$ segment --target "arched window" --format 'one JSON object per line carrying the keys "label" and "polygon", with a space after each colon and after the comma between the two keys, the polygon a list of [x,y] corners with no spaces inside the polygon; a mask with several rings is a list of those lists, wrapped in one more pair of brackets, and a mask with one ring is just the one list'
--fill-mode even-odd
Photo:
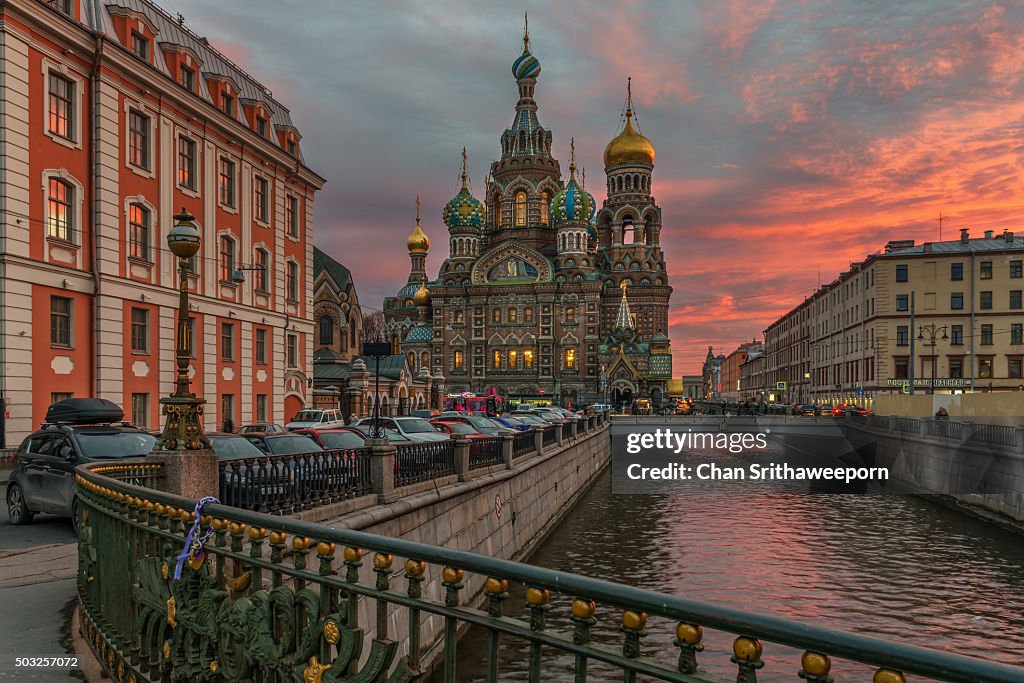
{"label": "arched window", "polygon": [[567,369],[576,369],[576,350],[572,348],[565,350],[564,358],[565,360],[564,367]]}
{"label": "arched window", "polygon": [[623,190],[623,180],[622,176],[618,176],[616,182],[617,187],[617,191],[622,192]]}
{"label": "arched window", "polygon": [[421,354],[421,363],[420,368],[429,368],[429,355],[427,351],[423,351]]}
{"label": "arched window", "polygon": [[565,319],[566,323],[574,323],[576,320],[576,312],[574,307],[570,306],[565,308]]}
{"label": "arched window", "polygon": [[392,335],[392,354],[397,356],[400,352],[400,341],[398,335]]}
{"label": "arched window", "polygon": [[521,190],[515,193],[514,212],[514,225],[518,227],[525,226],[527,217],[527,193]]}
{"label": "arched window", "polygon": [[524,309],[524,323],[533,323],[533,309],[528,307]]}
{"label": "arched window", "polygon": [[408,361],[410,368],[411,369],[415,369],[415,353],[411,351],[409,352],[408,353]]}
{"label": "arched window", "polygon": [[47,236],[53,238],[69,242],[74,241],[74,223],[72,211],[74,196],[74,186],[58,178],[50,177],[48,184]]}
{"label": "arched window", "polygon": [[129,257],[149,261],[150,234],[151,228],[151,215],[149,210],[140,204],[132,203],[129,208]]}
{"label": "arched window", "polygon": [[457,309],[454,313],[454,323],[461,324],[464,320],[464,316],[463,311]]}
{"label": "arched window", "polygon": [[509,369],[516,369],[518,362],[518,349],[512,349],[508,351],[508,365]]}
{"label": "arched window", "polygon": [[354,315],[350,322],[349,341],[352,348],[356,348],[357,340],[357,329],[355,317]]}
{"label": "arched window", "polygon": [[500,350],[493,350],[493,368],[498,369],[501,367],[502,355]]}
{"label": "arched window", "polygon": [[299,298],[300,277],[299,276],[299,266],[297,262],[288,260],[286,272],[286,296],[288,301],[297,302]]}
{"label": "arched window", "polygon": [[639,190],[640,188],[640,177],[637,173],[637,175],[634,175],[634,179],[633,184],[634,189]]}
{"label": "arched window", "polygon": [[532,349],[527,349],[523,351],[524,369],[532,369],[533,367],[534,353]]}
{"label": "arched window", "polygon": [[507,322],[512,323],[517,322],[517,310],[514,308],[509,308],[507,314]]}
{"label": "arched window", "polygon": [[495,308],[492,313],[492,322],[497,323],[501,323],[501,309]]}
{"label": "arched window", "polygon": [[540,211],[541,223],[544,225],[549,225],[550,221],[550,215],[549,210],[551,199],[551,194],[547,191],[543,191],[541,197],[541,204]]}
{"label": "arched window", "polygon": [[632,177],[633,176],[627,175],[625,181],[625,189],[628,190],[632,189]]}
{"label": "arched window", "polygon": [[582,246],[582,239],[580,234],[576,234],[575,239],[575,247],[577,251],[581,250]]}
{"label": "arched window", "polygon": [[520,131],[519,137],[518,146],[520,152],[525,152],[527,143],[527,139],[525,131]]}
{"label": "arched window", "polygon": [[630,215],[623,218],[622,235],[623,235],[622,244],[633,244],[635,240],[635,236],[633,219]]}
{"label": "arched window", "polygon": [[231,278],[235,268],[235,241],[231,237],[225,236],[220,237],[219,278],[220,282],[231,282]]}
{"label": "arched window", "polygon": [[322,345],[333,345],[333,322],[330,316],[325,315],[320,317],[319,322],[319,343]]}

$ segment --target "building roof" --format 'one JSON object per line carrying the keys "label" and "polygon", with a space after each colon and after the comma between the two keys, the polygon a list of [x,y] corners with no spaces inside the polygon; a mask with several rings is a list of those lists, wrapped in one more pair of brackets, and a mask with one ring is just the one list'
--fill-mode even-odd
{"label": "building roof", "polygon": [[430,324],[424,323],[420,323],[411,328],[403,341],[406,342],[430,342],[433,338],[433,328]]}
{"label": "building roof", "polygon": [[[314,379],[322,380],[348,379],[354,360],[350,363],[339,363],[318,359],[314,353]],[[380,359],[380,377],[393,380],[400,379],[401,373],[407,363],[404,355],[398,354],[384,357]],[[375,376],[376,361],[372,356],[357,356],[365,363],[371,378]]]}
{"label": "building roof", "polygon": [[1009,237],[1005,234],[991,237],[971,238],[966,242],[959,240],[936,242],[926,242],[915,245],[912,240],[901,242],[890,242],[885,253],[873,255],[875,258],[894,257],[913,254],[925,254],[929,253],[944,254],[980,252],[993,251],[1024,250],[1024,238],[1009,233]]}
{"label": "building roof", "polygon": [[[156,43],[178,45],[192,50],[202,63],[202,72],[230,78],[238,87],[238,97],[262,104],[270,112],[272,125],[294,129],[289,110],[274,98],[268,89],[213,47],[205,37],[200,36],[185,26],[183,16],[176,19],[156,4],[147,0],[117,0],[111,3],[100,0],[89,0],[82,3],[83,22],[91,28],[112,38],[114,42],[120,44],[110,12],[116,8],[129,10],[144,15],[156,30]],[[154,50],[153,67],[171,77],[160,50]],[[212,103],[212,99],[204,81],[201,77],[198,84],[200,97]],[[236,107],[236,120],[247,126],[241,107]]]}
{"label": "building roof", "polygon": [[314,246],[313,256],[314,280],[322,272],[326,271],[329,276],[335,281],[339,288],[344,289],[347,284],[351,282],[351,273],[349,269],[334,259],[318,248]]}

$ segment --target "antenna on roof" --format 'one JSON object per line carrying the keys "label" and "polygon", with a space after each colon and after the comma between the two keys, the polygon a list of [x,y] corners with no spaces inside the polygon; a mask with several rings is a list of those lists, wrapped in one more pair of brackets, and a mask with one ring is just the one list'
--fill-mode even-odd
{"label": "antenna on roof", "polygon": [[943,241],[942,240],[942,227],[943,217],[942,212],[940,209],[938,221],[939,233],[939,242]]}
{"label": "antenna on roof", "polygon": [[175,17],[177,22],[179,26],[183,26],[185,21],[185,17],[179,12]]}

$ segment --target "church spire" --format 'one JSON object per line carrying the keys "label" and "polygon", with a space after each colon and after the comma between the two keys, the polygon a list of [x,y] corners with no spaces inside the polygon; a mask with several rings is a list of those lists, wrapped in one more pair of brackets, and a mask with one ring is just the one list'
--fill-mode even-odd
{"label": "church spire", "polygon": [[523,52],[528,54],[530,44],[528,24],[528,11],[524,11],[524,25],[523,48]]}
{"label": "church spire", "polygon": [[617,329],[629,330],[634,329],[634,325],[630,311],[627,296],[627,291],[629,284],[628,280],[623,280],[619,286],[622,291],[622,296],[619,309],[616,320],[615,327]]}
{"label": "church spire", "polygon": [[461,173],[462,189],[468,189],[467,154],[466,148],[467,147],[463,146],[462,151],[462,169]]}

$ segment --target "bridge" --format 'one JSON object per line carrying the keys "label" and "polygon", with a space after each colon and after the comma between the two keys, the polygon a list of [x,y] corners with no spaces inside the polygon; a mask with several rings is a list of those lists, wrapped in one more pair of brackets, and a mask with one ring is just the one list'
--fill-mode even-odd
{"label": "bridge", "polygon": [[[531,565],[497,556],[364,531],[333,521],[346,519],[363,528],[373,527],[373,516],[404,520],[438,505],[475,507],[483,494],[518,477],[541,481],[607,465],[609,426],[601,416],[474,446],[460,439],[427,450],[363,449],[323,456],[275,456],[221,467],[220,503],[205,503],[164,490],[175,476],[167,462],[123,462],[86,465],[77,471],[79,552],[78,583],[81,634],[108,676],[119,683],[150,681],[459,681],[459,663],[481,653],[488,682],[503,678],[502,647],[514,641],[525,648],[529,681],[545,679],[545,664],[554,654],[572,657],[574,680],[641,680],[754,683],[766,665],[788,678],[830,683],[835,659],[858,666],[877,683],[902,683],[910,675],[939,681],[1020,683],[1024,669],[769,615],[755,605],[750,611]],[[459,643],[467,628],[484,633],[484,653],[468,652]],[[309,521],[310,515],[331,506],[330,525]],[[725,663],[735,672],[727,677],[706,673],[709,664],[719,671]],[[705,647],[713,638],[727,637],[731,648]],[[497,530],[514,523],[486,514]],[[550,508],[574,504],[572,493]]]}

